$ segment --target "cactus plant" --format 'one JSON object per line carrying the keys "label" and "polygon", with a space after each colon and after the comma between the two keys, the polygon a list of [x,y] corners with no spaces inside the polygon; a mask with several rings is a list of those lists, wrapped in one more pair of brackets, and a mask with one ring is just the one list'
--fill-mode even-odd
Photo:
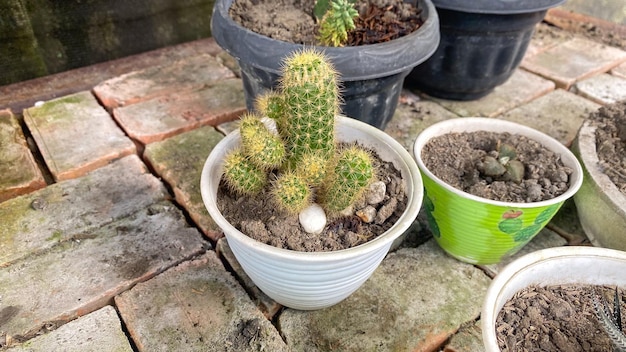
{"label": "cactus plant", "polygon": [[358,11],[355,9],[354,0],[319,0],[316,4],[315,13],[318,18],[321,18],[318,39],[323,45],[336,47],[344,45],[348,38],[348,31],[355,29],[354,18],[359,16]]}
{"label": "cactus plant", "polygon": [[[258,115],[251,113],[244,115],[240,124],[241,148],[226,161],[224,178],[229,186],[238,192],[248,194],[259,191],[268,181],[257,174],[258,170],[277,173],[271,191],[278,206],[290,213],[297,213],[316,200],[330,214],[336,214],[347,207],[359,197],[374,178],[373,164],[369,153],[355,146],[344,148],[340,153],[335,138],[335,116],[339,113],[340,95],[337,73],[326,57],[312,49],[306,49],[295,53],[285,59],[278,91],[268,93],[257,100],[257,109],[261,115],[267,116],[276,122],[276,133],[267,128]],[[254,181],[242,181],[247,176],[253,177]],[[235,167],[234,162],[242,162]]]}
{"label": "cactus plant", "polygon": [[613,306],[613,313],[609,308],[609,304],[597,294],[593,296],[593,303],[594,311],[598,320],[613,343],[616,352],[626,352],[626,335],[623,331],[620,307],[620,299],[617,286],[615,292]]}

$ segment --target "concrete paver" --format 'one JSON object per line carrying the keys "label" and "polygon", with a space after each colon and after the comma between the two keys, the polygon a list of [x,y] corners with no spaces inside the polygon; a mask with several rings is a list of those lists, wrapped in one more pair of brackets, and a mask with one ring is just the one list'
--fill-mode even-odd
{"label": "concrete paver", "polygon": [[79,177],[92,170],[105,165],[113,160],[136,152],[135,146],[131,140],[126,136],[109,115],[98,103],[90,92],[81,92],[46,102],[42,105],[24,110],[24,119],[35,140],[50,171],[56,181],[64,180]]}
{"label": "concrete paver", "polygon": [[527,70],[540,75],[555,82],[557,87],[567,90],[576,82],[584,79],[596,74],[603,73],[618,65],[626,60],[626,51],[611,47],[585,39],[575,37],[570,40],[531,56],[522,62],[521,67]]}
{"label": "concrete paver", "polygon": [[626,77],[624,78],[615,75],[607,74],[600,74],[581,81],[576,83],[573,88],[576,93],[599,104],[609,104],[626,99]]}
{"label": "concrete paver", "polygon": [[432,240],[416,248],[404,248],[388,255],[369,280],[357,291],[339,304],[323,310],[306,312],[287,309],[279,316],[279,324],[286,341],[295,351],[324,351],[328,350],[357,351],[373,350],[380,351],[436,351],[464,323],[478,318],[485,293],[490,280],[483,272],[472,266],[458,261],[447,255]]}
{"label": "concrete paver", "polygon": [[218,62],[215,57],[207,54],[201,54],[160,66],[156,66],[122,75],[106,81],[94,87],[93,91],[105,107],[110,110],[121,106],[125,106],[143,101],[149,100],[159,96],[164,96],[185,91],[188,92],[201,89],[223,79],[235,78],[234,73]]}
{"label": "concrete paver", "polygon": [[238,118],[246,109],[241,79],[227,79],[203,89],[187,93],[170,94],[116,109],[113,113],[114,117],[131,138],[146,144],[162,140],[168,137],[206,125],[215,125]]}
{"label": "concrete paver", "polygon": [[94,230],[85,232],[71,241],[64,242],[39,255],[26,259],[4,268],[0,268],[0,303],[3,319],[0,323],[0,336],[8,335],[18,342],[33,337],[40,332],[59,326],[78,317],[101,308],[111,303],[114,296],[185,260],[205,252],[207,244],[196,229],[188,227],[183,216],[175,206],[167,201],[151,205],[130,216]]}
{"label": "concrete paver", "polygon": [[288,350],[274,326],[263,316],[236,281],[224,268],[214,252],[209,252],[201,257],[184,263],[146,282],[140,284],[115,298],[116,303],[132,337],[140,352],[149,351],[282,351]]}
{"label": "concrete paver", "polygon": [[46,183],[40,170],[28,146],[18,121],[10,110],[0,110],[0,176],[0,203],[6,200],[22,194],[28,193],[46,186]]}
{"label": "concrete paver", "polygon": [[482,340],[482,332],[479,321],[475,323],[463,326],[461,328],[450,340],[443,349],[443,352],[483,352],[485,349]]}
{"label": "concrete paver", "polygon": [[495,88],[493,92],[480,99],[472,101],[455,101],[439,99],[434,99],[437,103],[460,116],[467,117],[494,117],[548,93],[554,90],[555,86],[554,82],[541,78],[541,77],[521,69],[517,69],[509,79],[503,84]]}
{"label": "concrete paver", "polygon": [[200,188],[200,182],[202,169],[207,158],[211,151],[224,136],[213,128],[207,126],[155,143],[149,144],[144,153],[144,157],[158,175],[164,179],[173,190],[178,203],[184,207],[194,221],[209,239],[216,240],[222,236],[222,232],[212,219],[205,207],[201,197]]}
{"label": "concrete paver", "polygon": [[584,119],[591,113],[597,110],[601,105],[561,89],[557,90],[510,111],[498,117],[507,120],[519,123],[536,129],[549,135],[565,145],[569,147]]}
{"label": "concrete paver", "polygon": [[97,352],[104,351],[127,352],[132,352],[133,349],[122,328],[121,323],[113,306],[105,306],[105,307],[79,318],[64,325],[52,332],[39,336],[28,341],[27,343],[10,348],[6,351],[15,352],[37,351],[58,352]]}
{"label": "concrete paver", "polygon": [[28,255],[48,249],[61,242],[71,240],[77,236],[110,223],[145,208],[149,205],[169,197],[163,184],[147,171],[145,166],[136,155],[131,155],[80,178],[57,183],[35,192],[0,203],[0,218],[2,222],[0,229],[0,267]]}

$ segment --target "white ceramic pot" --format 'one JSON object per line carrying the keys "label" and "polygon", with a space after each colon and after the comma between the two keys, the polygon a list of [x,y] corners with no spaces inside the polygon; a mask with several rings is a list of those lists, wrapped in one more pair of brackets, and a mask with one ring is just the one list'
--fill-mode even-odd
{"label": "white ceramic pot", "polygon": [[497,343],[495,326],[498,314],[506,302],[517,292],[531,285],[538,285],[542,286],[566,284],[585,284],[618,286],[626,288],[626,252],[602,248],[578,246],[567,246],[540,250],[521,257],[506,266],[495,278],[489,286],[484,302],[481,315],[481,326],[484,345],[487,352],[496,352],[500,351]]}
{"label": "white ceramic pot", "polygon": [[579,191],[574,197],[579,219],[582,227],[591,242],[596,246],[604,247],[626,251],[626,197],[600,168],[596,148],[595,127],[591,125],[589,121],[585,121],[579,131],[577,137],[572,146],[572,150],[577,156],[582,164],[584,173],[584,181]]}
{"label": "white ceramic pot", "polygon": [[423,186],[419,171],[412,157],[398,142],[382,131],[365,123],[338,115],[336,127],[338,141],[347,142],[357,141],[366,147],[373,148],[383,160],[391,162],[401,172],[406,188],[408,200],[406,211],[388,231],[371,241],[349,249],[327,252],[302,252],[278,248],[254,240],[236,229],[223,217],[216,205],[217,192],[222,172],[222,161],[227,153],[238,146],[240,139],[238,130],[230,133],[213,149],[204,166],[201,177],[201,192],[204,203],[212,218],[223,231],[234,254],[246,273],[262,291],[277,302],[287,307],[304,310],[309,310],[325,308],[340,302],[360,287],[371,275],[386,255],[394,241],[406,231],[416,218],[422,202]]}

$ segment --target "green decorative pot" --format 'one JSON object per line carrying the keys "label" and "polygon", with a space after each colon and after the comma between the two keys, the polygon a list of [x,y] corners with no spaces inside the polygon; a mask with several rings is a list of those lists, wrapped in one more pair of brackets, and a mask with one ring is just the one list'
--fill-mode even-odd
{"label": "green decorative pot", "polygon": [[[413,152],[422,175],[425,189],[424,206],[432,233],[439,244],[448,254],[464,262],[475,264],[491,264],[500,262],[504,258],[514,254],[530,241],[550,220],[559,209],[565,200],[573,196],[582,185],[582,168],[574,155],[558,141],[534,129],[508,121],[490,118],[459,118],[444,121],[430,126],[420,133],[415,142]],[[569,189],[561,195],[546,201],[527,203],[515,203],[491,200],[475,196],[455,188],[441,180],[426,168],[421,156],[423,146],[432,138],[452,132],[476,132],[474,131],[505,132],[523,135],[540,143],[545,147],[560,155],[564,164],[573,170],[569,182]]]}

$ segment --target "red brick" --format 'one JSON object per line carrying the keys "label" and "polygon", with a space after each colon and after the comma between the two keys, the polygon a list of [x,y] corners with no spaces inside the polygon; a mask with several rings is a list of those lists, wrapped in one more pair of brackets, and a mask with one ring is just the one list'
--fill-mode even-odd
{"label": "red brick", "polygon": [[19,195],[28,193],[43,187],[45,187],[46,183],[38,166],[31,152],[28,147],[19,123],[10,110],[0,110],[0,176],[0,202],[1,202]]}
{"label": "red brick", "polygon": [[211,85],[218,81],[235,77],[233,72],[218,62],[216,58],[206,54],[186,58],[172,63],[132,72],[106,81],[96,86],[93,90],[105,107],[111,110],[118,107],[132,104],[162,96],[178,93],[182,91],[189,91],[198,90]]}
{"label": "red brick", "polygon": [[555,82],[557,87],[567,90],[576,82],[594,75],[608,71],[622,62],[626,61],[626,51],[622,50],[602,44],[579,38],[574,38],[530,57],[523,61],[521,65],[523,68],[540,75]]}
{"label": "red brick", "polygon": [[51,173],[56,181],[64,180],[79,177],[90,171],[107,164],[113,160],[136,152],[135,145],[116,124],[112,118],[98,103],[90,92],[81,92],[72,95],[46,102],[42,105],[24,110],[24,118]]}
{"label": "red brick", "polygon": [[162,96],[127,106],[115,109],[113,113],[115,118],[129,136],[145,144],[152,143],[180,133],[206,125],[214,126],[226,121],[234,120],[246,111],[245,102],[241,80],[237,79],[228,79],[219,82],[202,90]]}
{"label": "red brick", "polygon": [[209,252],[196,260],[183,263],[146,282],[137,285],[131,290],[115,298],[120,313],[139,351],[205,351],[210,350],[243,351],[287,351],[288,349],[275,328],[254,306],[245,292],[237,282],[225,269],[213,251]]}
{"label": "red brick", "polygon": [[40,255],[26,258],[17,263],[0,269],[0,294],[4,313],[1,327],[4,333],[18,341],[32,337],[47,326],[58,326],[110,304],[115,296],[181,262],[204,252],[207,245],[198,231],[188,226],[182,213],[172,203],[164,202],[151,205],[137,213],[97,229],[83,232],[80,237],[75,237],[70,241],[63,242]]}

